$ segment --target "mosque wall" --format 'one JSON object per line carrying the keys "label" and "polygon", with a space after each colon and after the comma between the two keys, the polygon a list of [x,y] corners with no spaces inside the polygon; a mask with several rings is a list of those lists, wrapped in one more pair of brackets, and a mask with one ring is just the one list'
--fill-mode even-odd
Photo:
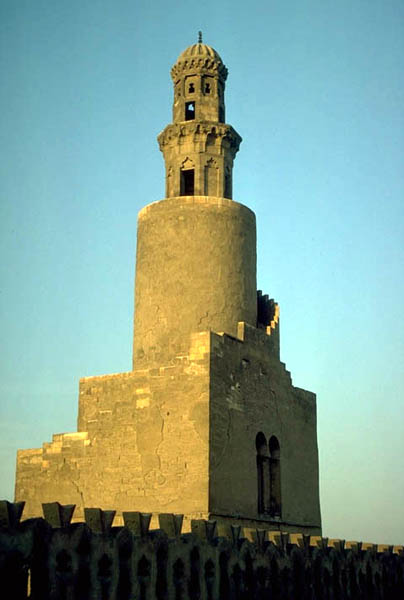
{"label": "mosque wall", "polygon": [[230,526],[200,519],[192,520],[190,533],[181,534],[182,515],[158,514],[158,529],[149,529],[151,515],[137,512],[126,513],[124,527],[112,526],[115,513],[86,508],[85,522],[69,525],[74,507],[61,506],[57,503],[43,505],[46,520],[38,518],[19,523],[22,507],[2,501],[0,505],[0,575],[2,586],[14,600],[47,600],[105,598],[109,600],[129,600],[133,598],[144,600],[257,600],[302,598],[354,600],[385,599],[400,599],[404,597],[404,547],[330,539],[299,534],[287,534]]}

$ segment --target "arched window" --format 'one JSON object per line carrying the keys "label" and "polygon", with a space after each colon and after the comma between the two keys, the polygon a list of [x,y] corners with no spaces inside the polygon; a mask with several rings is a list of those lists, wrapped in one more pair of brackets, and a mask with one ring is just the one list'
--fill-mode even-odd
{"label": "arched window", "polygon": [[181,174],[180,191],[182,196],[190,196],[194,195],[194,180],[195,178],[194,173],[194,169],[189,169],[187,170],[181,170]]}
{"label": "arched window", "polygon": [[256,437],[256,450],[257,454],[256,458],[257,468],[258,502],[258,513],[265,513],[269,511],[270,487],[270,474],[269,461],[268,448],[265,436],[262,432],[259,432]]}
{"label": "arched window", "polygon": [[194,195],[195,173],[194,164],[192,160],[187,157],[181,164],[180,181],[180,196],[190,196]]}
{"label": "arched window", "polygon": [[195,101],[185,102],[185,119],[186,121],[195,119]]}
{"label": "arched window", "polygon": [[269,441],[269,461],[270,483],[269,512],[271,516],[281,517],[281,479],[280,456],[280,446],[278,440],[275,436],[272,436]]}

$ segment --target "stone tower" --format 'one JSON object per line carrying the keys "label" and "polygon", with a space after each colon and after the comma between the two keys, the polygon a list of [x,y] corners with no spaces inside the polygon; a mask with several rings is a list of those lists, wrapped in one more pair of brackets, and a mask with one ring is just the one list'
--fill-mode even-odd
{"label": "stone tower", "polygon": [[249,208],[232,200],[232,169],[241,138],[225,120],[224,92],[227,70],[217,52],[200,41],[181,53],[171,72],[174,85],[173,122],[157,137],[166,165],[166,198],[142,208],[138,216],[133,367],[131,372],[80,379],[78,432],[55,435],[39,449],[19,450],[17,459],[16,500],[26,500],[25,516],[40,515],[42,502],[76,503],[76,518],[81,518],[84,506],[118,510],[118,520],[124,511],[184,513],[187,527],[191,518],[211,518],[240,525],[321,534],[315,394],[292,386],[290,375],[279,357],[279,306],[256,290],[256,239],[255,216]]}

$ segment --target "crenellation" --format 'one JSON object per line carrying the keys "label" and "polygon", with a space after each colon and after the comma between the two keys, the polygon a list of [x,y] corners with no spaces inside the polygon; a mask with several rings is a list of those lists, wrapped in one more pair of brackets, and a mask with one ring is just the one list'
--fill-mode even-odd
{"label": "crenellation", "polygon": [[378,544],[378,549],[376,550],[380,553],[392,553],[394,548],[394,546],[393,545],[385,544]]}
{"label": "crenellation", "polygon": [[20,522],[23,511],[24,510],[25,502],[20,502],[12,503],[6,500],[0,500],[0,531],[6,529],[12,531],[17,528]]}
{"label": "crenellation", "polygon": [[14,504],[0,501],[0,574],[4,587],[17,591],[22,600],[37,597],[43,600],[66,597],[76,600],[83,597],[83,588],[92,598],[105,595],[112,600],[120,600],[124,597],[145,597],[151,600],[159,600],[163,595],[177,598],[180,588],[184,598],[193,598],[197,589],[201,600],[223,600],[224,594],[231,600],[238,598],[242,590],[248,598],[294,598],[307,597],[315,591],[317,599],[354,597],[358,600],[370,598],[401,598],[404,593],[404,560],[403,547],[352,542],[352,547],[344,548],[344,541],[315,536],[222,525],[202,514],[193,516],[186,526],[186,516],[181,513],[151,513],[139,511],[125,511],[119,519],[113,509],[84,508],[83,521],[71,524],[74,507],[55,502],[41,506],[45,517],[20,522],[23,503]]}
{"label": "crenellation", "polygon": [[334,548],[339,551],[340,551],[344,550],[346,541],[345,540],[337,539],[331,538],[333,539],[329,539],[329,546]]}

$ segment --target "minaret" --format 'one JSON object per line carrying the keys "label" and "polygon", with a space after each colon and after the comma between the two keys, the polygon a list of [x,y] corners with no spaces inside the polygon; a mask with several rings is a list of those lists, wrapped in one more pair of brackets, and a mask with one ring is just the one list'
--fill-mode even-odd
{"label": "minaret", "polygon": [[225,120],[224,90],[227,71],[218,53],[200,40],[182,52],[172,70],[175,91],[173,121],[158,137],[166,165],[166,198],[143,207],[138,217],[135,301],[133,371],[89,377],[80,380],[78,432],[57,434],[40,448],[19,451],[17,460],[16,499],[26,501],[25,516],[40,516],[42,501],[77,505],[75,517],[83,519],[85,506],[116,510],[120,525],[125,511],[153,513],[156,528],[158,513],[184,514],[184,531],[190,531],[192,519],[212,519],[220,524],[321,535],[316,424],[316,399],[313,393],[294,387],[289,373],[279,358],[279,306],[256,289],[256,217],[250,209],[232,199],[232,167],[241,138]]}
{"label": "minaret", "polygon": [[256,236],[255,215],[246,207],[231,200],[233,162],[241,141],[239,134],[225,122],[224,90],[228,72],[219,55],[214,49],[203,43],[199,33],[199,41],[182,52],[171,71],[174,87],[173,120],[158,136],[159,145],[164,156],[166,171],[166,199],[147,206],[139,213],[137,245],[135,309],[134,366],[164,359],[180,354],[188,348],[190,333],[209,330],[237,335],[237,322],[243,321],[255,326],[257,317],[256,278]]}
{"label": "minaret", "polygon": [[224,99],[225,83],[228,72],[219,55],[214,49],[202,43],[202,36],[199,32],[199,42],[187,48],[179,57],[171,71],[174,87],[173,120],[158,137],[160,148],[164,155],[166,166],[166,197],[197,195],[232,198],[232,177],[233,161],[242,139],[233,128],[225,123],[225,104]]}

